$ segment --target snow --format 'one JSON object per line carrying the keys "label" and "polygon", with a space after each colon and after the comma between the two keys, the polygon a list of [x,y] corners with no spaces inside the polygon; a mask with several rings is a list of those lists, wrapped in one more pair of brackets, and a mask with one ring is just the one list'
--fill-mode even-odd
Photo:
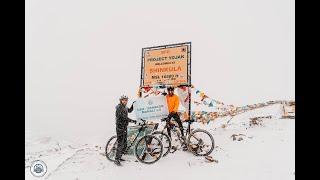
{"label": "snow", "polygon": [[[295,179],[295,119],[280,119],[280,106],[276,105],[247,112],[239,115],[230,120],[230,117],[220,118],[206,125],[194,123],[192,128],[200,128],[208,130],[213,136],[215,141],[215,148],[211,155],[217,162],[209,162],[203,157],[197,157],[188,152],[179,150],[164,157],[154,164],[148,165],[137,162],[134,156],[124,156],[126,160],[121,168],[116,166],[102,155],[106,141],[113,135],[114,131],[110,130],[104,138],[100,140],[94,140],[90,143],[84,144],[74,141],[74,142],[63,139],[55,139],[51,137],[35,137],[30,130],[26,132],[25,175],[27,180],[36,179],[47,179],[51,180],[72,179],[105,179],[118,180],[127,179],[134,180],[150,178],[154,180],[171,179],[210,179],[208,178],[223,180],[243,179],[248,180],[286,180]],[[30,172],[30,165],[32,161],[39,159],[45,162],[48,170],[45,176],[40,178],[32,176]],[[272,115],[272,119],[266,118],[262,119],[262,126],[250,126],[250,117],[267,116]],[[233,140],[231,136],[235,134],[243,134],[241,141]]]}

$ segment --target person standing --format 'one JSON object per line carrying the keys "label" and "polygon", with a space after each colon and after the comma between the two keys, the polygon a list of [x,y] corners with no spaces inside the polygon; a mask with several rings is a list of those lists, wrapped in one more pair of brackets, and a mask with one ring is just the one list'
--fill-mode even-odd
{"label": "person standing", "polygon": [[116,153],[115,162],[114,163],[119,166],[121,165],[120,161],[124,161],[125,160],[121,158],[123,154],[127,153],[126,152],[127,144],[127,127],[129,122],[137,123],[136,122],[136,121],[131,119],[128,117],[128,113],[131,113],[133,110],[133,105],[135,102],[135,100],[132,104],[130,108],[127,107],[128,97],[124,95],[122,96],[121,96],[119,100],[120,100],[119,104],[116,107],[116,114],[115,112],[116,120],[116,126],[117,142],[118,144]]}
{"label": "person standing", "polygon": [[[172,117],[178,124],[179,128],[181,132],[182,137],[184,137],[184,133],[182,123],[180,117],[177,112],[178,111],[179,103],[179,98],[178,96],[174,94],[174,88],[173,86],[169,86],[167,89],[168,94],[166,94],[166,98],[168,107],[169,114],[167,118],[169,121]],[[167,128],[168,134],[171,138],[171,133],[169,129],[170,128]]]}

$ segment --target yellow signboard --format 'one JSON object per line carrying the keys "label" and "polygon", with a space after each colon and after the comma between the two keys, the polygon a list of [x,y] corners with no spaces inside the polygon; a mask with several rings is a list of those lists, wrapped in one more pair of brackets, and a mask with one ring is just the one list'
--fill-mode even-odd
{"label": "yellow signboard", "polygon": [[170,45],[147,48],[143,48],[142,67],[142,73],[141,86],[167,85],[190,85],[190,59],[191,43],[183,43],[179,44]]}

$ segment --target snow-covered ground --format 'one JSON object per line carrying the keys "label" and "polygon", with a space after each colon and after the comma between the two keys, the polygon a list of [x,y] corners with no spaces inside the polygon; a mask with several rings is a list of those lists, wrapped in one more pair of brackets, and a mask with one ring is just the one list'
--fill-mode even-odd
{"label": "snow-covered ground", "polygon": [[[194,156],[190,153],[179,150],[161,159],[154,164],[150,165],[143,164],[136,161],[135,157],[127,155],[123,157],[128,160],[123,163],[123,167],[118,167],[108,160],[102,155],[106,141],[115,132],[111,130],[109,136],[99,141],[88,144],[84,144],[73,142],[69,142],[63,139],[56,139],[49,137],[34,137],[30,131],[26,132],[26,136],[25,173],[26,179],[43,179],[56,180],[67,179],[73,180],[77,179],[81,180],[106,179],[110,180],[125,179],[135,180],[148,179],[158,180],[169,179],[190,179],[249,180],[270,180],[274,179],[283,180],[295,179],[295,119],[280,119],[280,105],[275,105],[247,112],[239,115],[230,120],[230,117],[222,118],[216,120],[206,125],[194,123],[193,128],[197,127],[206,129],[213,135],[215,142],[215,148],[211,155],[217,162],[209,162],[202,157],[198,157]],[[48,170],[44,177],[33,177],[30,171],[30,163],[34,160],[41,160],[45,162]],[[267,116],[272,115],[271,119],[268,118],[262,119],[262,125],[250,126],[250,117]],[[230,136],[236,134],[242,134],[242,141],[235,140]]]}

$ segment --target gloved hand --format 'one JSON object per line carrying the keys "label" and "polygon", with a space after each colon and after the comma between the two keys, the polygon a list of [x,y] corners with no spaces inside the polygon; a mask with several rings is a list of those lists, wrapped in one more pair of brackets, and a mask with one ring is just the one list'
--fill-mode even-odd
{"label": "gloved hand", "polygon": [[143,125],[143,121],[140,119],[139,118],[136,122],[137,125]]}

